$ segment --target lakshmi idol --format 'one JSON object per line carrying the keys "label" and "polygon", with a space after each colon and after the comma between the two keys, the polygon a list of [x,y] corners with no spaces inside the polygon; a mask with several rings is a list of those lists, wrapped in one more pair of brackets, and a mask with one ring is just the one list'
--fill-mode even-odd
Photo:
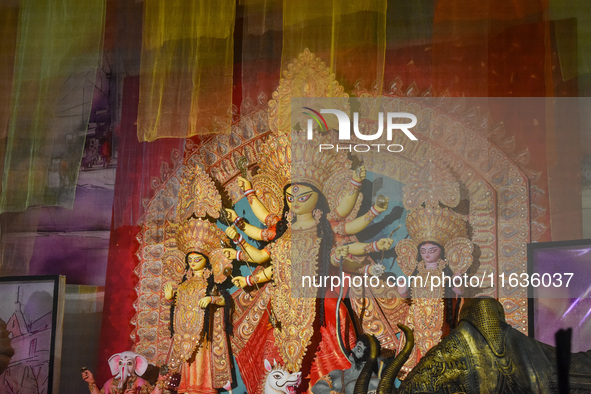
{"label": "lakshmi idol", "polygon": [[[248,199],[253,212],[267,226],[264,230],[248,225],[243,226],[245,233],[255,239],[270,242],[265,248],[260,250],[245,242],[232,226],[225,231],[239,245],[239,250],[224,249],[227,257],[262,265],[250,275],[233,277],[234,285],[246,289],[235,295],[237,312],[234,321],[235,328],[233,342],[239,345],[235,352],[241,375],[251,393],[259,392],[258,384],[263,376],[262,362],[257,366],[259,357],[281,360],[291,372],[302,372],[304,383],[298,390],[303,392],[307,383],[311,387],[320,377],[335,369],[346,369],[351,365],[340,347],[336,332],[337,320],[341,321],[343,341],[353,348],[355,335],[346,308],[341,305],[337,314],[336,297],[324,288],[302,287],[302,276],[328,276],[333,271],[335,260],[331,256],[335,242],[335,227],[340,224],[345,236],[363,230],[385,207],[375,206],[366,214],[357,218],[349,217],[355,206],[364,170],[353,173],[346,155],[329,152],[319,152],[306,146],[303,135],[296,133],[291,136],[272,137],[268,142],[259,161],[260,170],[252,182],[262,188],[256,192],[244,177],[237,180]],[[269,190],[281,191],[281,214],[271,213],[259,197],[265,199]],[[392,242],[388,238],[375,242],[375,249],[380,250],[389,248]],[[269,329],[269,322],[274,323],[274,329]]]}
{"label": "lakshmi idol", "polygon": [[181,283],[177,286],[170,282],[166,283],[163,288],[166,299],[173,302],[174,311],[172,319],[173,334],[169,365],[172,371],[180,371],[181,378],[178,393],[215,393],[232,381],[231,360],[229,355],[228,332],[231,328],[229,320],[232,301],[230,296],[219,284],[221,275],[216,275],[224,263],[225,257],[219,246],[220,239],[224,238],[224,233],[211,222],[199,218],[191,217],[180,225],[176,235],[178,248],[185,253],[186,271]]}

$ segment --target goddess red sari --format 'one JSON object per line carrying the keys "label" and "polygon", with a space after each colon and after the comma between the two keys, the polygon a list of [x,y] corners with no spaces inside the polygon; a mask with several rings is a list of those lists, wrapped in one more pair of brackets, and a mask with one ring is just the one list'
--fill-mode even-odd
{"label": "goddess red sari", "polygon": [[[318,252],[320,241],[316,234],[316,228],[301,230],[289,230],[268,248],[274,267],[274,283],[263,284],[260,289],[248,293],[239,289],[234,295],[236,310],[234,321],[233,351],[243,380],[249,393],[261,393],[265,374],[264,359],[273,360],[283,363],[286,368],[293,372],[302,371],[303,381],[297,392],[305,392],[321,377],[336,369],[345,369],[350,367],[350,363],[340,349],[336,333],[337,325],[336,308],[337,300],[333,298],[325,298],[322,307],[324,311],[325,325],[321,326],[318,317],[318,312],[321,302],[317,297],[317,288],[301,287],[301,275],[315,276],[318,271]],[[355,335],[352,324],[345,307],[341,305],[339,309],[339,315],[342,327],[341,334],[346,344],[351,348],[355,343]],[[269,313],[274,314],[277,324],[275,328],[270,324]]]}

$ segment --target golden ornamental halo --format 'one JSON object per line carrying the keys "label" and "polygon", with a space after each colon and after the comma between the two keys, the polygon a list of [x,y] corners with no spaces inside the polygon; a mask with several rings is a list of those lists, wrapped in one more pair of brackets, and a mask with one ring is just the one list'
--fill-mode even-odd
{"label": "golden ornamental halo", "polygon": [[460,192],[459,183],[454,177],[449,169],[441,163],[437,163],[432,159],[419,161],[412,170],[407,183],[403,188],[404,202],[403,200],[404,207],[408,210],[414,209],[423,205],[427,207],[435,208],[439,206],[439,202],[448,207],[455,207],[459,204],[460,198]]}
{"label": "golden ornamental halo", "polygon": [[177,248],[184,253],[195,252],[208,256],[216,249],[220,249],[220,240],[225,238],[225,233],[214,224],[201,219],[192,217],[178,225],[176,234]]}
{"label": "golden ornamental halo", "polygon": [[183,167],[182,179],[178,195],[179,197],[176,212],[176,216],[178,221],[182,220],[193,215],[200,217],[208,215],[213,218],[217,218],[222,207],[221,198],[215,184],[199,165],[188,165]]}
{"label": "golden ornamental halo", "polygon": [[253,177],[253,181],[256,190],[259,183],[271,182],[276,185],[279,190],[289,182],[291,166],[291,143],[289,135],[283,135],[279,136],[271,135],[262,146],[258,164],[261,170],[258,174]]}
{"label": "golden ornamental halo", "polygon": [[460,215],[447,208],[440,207],[438,208],[416,208],[409,213],[406,218],[406,227],[410,237],[418,244],[429,241],[435,242],[444,247],[449,241],[459,237],[467,237],[467,227],[464,218]]}
{"label": "golden ornamental halo", "polygon": [[344,87],[336,80],[335,75],[323,61],[308,49],[306,48],[297,58],[289,62],[282,74],[278,88],[272,93],[272,98],[269,102],[269,125],[275,135],[289,135],[292,129],[292,99],[301,97],[317,99],[330,97],[335,98],[347,98]]}
{"label": "golden ornamental halo", "polygon": [[307,183],[313,185],[322,192],[325,193],[332,177],[340,173],[345,172],[350,173],[351,162],[347,157],[346,153],[329,150],[320,151],[319,144],[336,144],[335,140],[332,135],[328,133],[315,136],[313,141],[308,141],[304,132],[292,132],[291,139],[291,153],[292,157],[291,170],[291,179],[290,183],[294,184],[301,183]]}
{"label": "golden ornamental halo", "polygon": [[467,238],[467,225],[463,216],[446,207],[441,207],[440,203],[454,208],[459,204],[460,196],[459,183],[448,168],[442,163],[438,163],[432,159],[417,162],[403,190],[405,208],[410,210],[406,218],[406,225],[409,235],[416,244],[428,241],[435,242],[444,247],[450,241],[460,237]]}
{"label": "golden ornamental halo", "polygon": [[[290,183],[307,183],[317,187],[324,194],[335,194],[334,190],[338,188],[337,180],[344,171],[350,171],[350,163],[345,153],[337,154],[326,151],[318,152],[319,144],[328,142],[331,138],[328,133],[315,132],[313,141],[307,141],[305,132],[293,131],[306,126],[309,116],[302,111],[303,106],[325,105],[328,97],[332,98],[332,107],[347,111],[348,107],[347,94],[323,61],[306,48],[298,57],[289,63],[282,75],[278,88],[272,95],[268,109],[269,123],[272,133],[262,147],[258,163],[261,171],[252,178],[253,187],[261,200],[272,212],[280,212],[283,208],[283,188]],[[295,97],[300,99],[295,105],[293,101]],[[328,123],[334,121],[333,117],[329,117]]]}

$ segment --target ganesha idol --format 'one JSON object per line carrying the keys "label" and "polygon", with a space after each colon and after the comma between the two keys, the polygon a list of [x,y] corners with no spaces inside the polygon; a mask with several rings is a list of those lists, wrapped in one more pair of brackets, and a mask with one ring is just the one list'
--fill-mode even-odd
{"label": "ganesha idol", "polygon": [[[140,377],[145,373],[148,367],[148,362],[145,357],[131,351],[125,351],[111,356],[108,361],[113,377],[106,381],[100,392],[93,375],[89,370],[83,369],[82,373],[82,377],[89,385],[89,389],[92,394],[106,393],[115,394],[133,394],[144,393],[142,394],[153,393],[152,388],[148,382]],[[159,392],[158,389],[154,392]]]}

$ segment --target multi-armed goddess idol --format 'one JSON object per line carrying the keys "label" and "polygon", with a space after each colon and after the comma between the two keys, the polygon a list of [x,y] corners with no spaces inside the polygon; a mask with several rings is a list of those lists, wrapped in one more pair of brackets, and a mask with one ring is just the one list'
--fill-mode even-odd
{"label": "multi-armed goddess idol", "polygon": [[[280,358],[290,371],[302,371],[305,379],[312,383],[332,370],[348,368],[349,362],[340,350],[336,334],[337,319],[341,320],[343,329],[341,333],[353,347],[355,337],[346,309],[342,306],[337,317],[335,298],[322,287],[306,286],[304,278],[314,278],[315,282],[329,275],[336,262],[331,255],[335,242],[335,227],[344,236],[361,231],[384,207],[375,206],[366,214],[352,220],[345,220],[354,208],[364,170],[353,173],[346,155],[332,152],[319,152],[306,144],[303,133],[296,133],[291,136],[272,137],[268,141],[259,160],[260,171],[253,179],[256,190],[242,177],[239,182],[256,216],[268,227],[264,231],[249,225],[244,226],[245,233],[255,239],[271,242],[261,251],[242,240],[232,226],[227,229],[227,234],[238,242],[241,250],[225,249],[228,257],[263,264],[263,268],[246,277],[234,277],[233,283],[248,290],[258,287],[272,279],[274,283],[258,292],[259,301],[242,292],[237,294],[237,315],[234,341],[239,345],[235,349],[242,377],[249,387],[248,377],[252,376],[256,382],[264,372],[259,358]],[[267,200],[269,190],[280,191],[282,214],[278,215],[270,212],[257,196]],[[383,239],[376,243],[379,250],[391,247],[391,240]],[[276,319],[274,330],[265,330],[270,319]],[[249,392],[257,390],[254,383]],[[364,247],[354,248],[363,253]],[[248,349],[259,351],[258,356]],[[251,347],[255,342],[261,346]]]}

